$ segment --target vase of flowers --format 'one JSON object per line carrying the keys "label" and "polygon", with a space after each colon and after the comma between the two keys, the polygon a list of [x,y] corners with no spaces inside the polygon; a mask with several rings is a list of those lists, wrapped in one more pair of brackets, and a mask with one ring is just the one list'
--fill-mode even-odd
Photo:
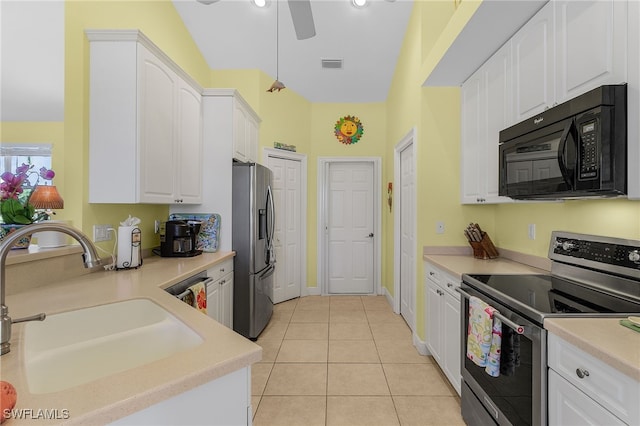
{"label": "vase of flowers", "polygon": [[[41,178],[48,181],[52,180],[55,175],[54,171],[43,167],[38,171],[33,170],[34,165],[24,164],[17,167],[15,173],[11,172],[6,172],[0,175],[0,214],[2,218],[2,224],[0,224],[0,243],[4,240],[5,236],[19,228],[39,221],[48,219],[48,213],[43,211],[37,211],[29,201],[33,191],[40,181]],[[30,237],[26,237],[18,241],[13,248],[28,248],[30,241]],[[34,175],[38,176],[34,185],[29,178]]]}

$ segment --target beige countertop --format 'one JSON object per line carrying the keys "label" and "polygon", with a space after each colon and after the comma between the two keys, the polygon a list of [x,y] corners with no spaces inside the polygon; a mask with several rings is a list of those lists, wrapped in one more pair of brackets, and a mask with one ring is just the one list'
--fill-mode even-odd
{"label": "beige countertop", "polygon": [[[544,328],[573,344],[593,356],[635,379],[640,381],[640,334],[620,325],[619,318],[551,318],[544,321]],[[510,274],[549,273],[544,269],[535,268],[529,265],[502,257],[488,260],[476,259],[470,255],[442,254],[434,254],[434,248],[429,253],[422,256],[425,261],[429,261],[460,279],[464,273],[487,274]],[[545,265],[534,258],[532,263],[538,265]],[[518,260],[529,258],[518,256]]]}
{"label": "beige countertop", "polygon": [[432,254],[428,255],[424,255],[423,259],[431,262],[443,269],[447,272],[461,279],[463,274],[467,273],[482,274],[542,274],[547,273],[547,271],[529,266],[528,265],[504,258],[488,259],[477,259],[470,255],[443,255]]}
{"label": "beige countertop", "polygon": [[[263,353],[259,346],[168,294],[163,289],[233,256],[233,252],[207,253],[191,258],[168,258],[150,257],[138,270],[100,271],[61,282],[6,296],[6,302],[11,318],[19,318],[43,312],[49,315],[61,312],[137,298],[150,299],[181,320],[203,338],[203,343],[196,347],[148,364],[65,390],[44,394],[31,394],[27,385],[22,349],[24,323],[14,324],[12,330],[11,351],[0,358],[0,378],[14,385],[18,393],[17,409],[49,409],[68,410],[69,418],[64,424],[104,424],[115,420],[259,361]],[[29,424],[47,424],[43,419],[18,420],[11,419],[6,425]]]}

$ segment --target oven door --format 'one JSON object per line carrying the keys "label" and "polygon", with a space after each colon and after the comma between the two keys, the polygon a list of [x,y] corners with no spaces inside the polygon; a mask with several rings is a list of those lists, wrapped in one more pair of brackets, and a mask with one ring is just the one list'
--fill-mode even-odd
{"label": "oven door", "polygon": [[[463,387],[468,387],[462,396],[462,415],[468,425],[476,424],[478,410],[485,410],[498,425],[544,425],[547,421],[546,331],[531,321],[515,313],[502,304],[463,283],[460,289],[462,295],[461,306],[462,363],[461,367]],[[486,373],[484,367],[480,367],[466,357],[469,303],[469,296],[475,296],[497,309],[501,315],[524,328],[523,334],[517,334],[512,327],[503,322],[502,351],[506,354],[510,348],[515,352],[508,362],[502,362],[501,374],[497,377],[493,377]]]}

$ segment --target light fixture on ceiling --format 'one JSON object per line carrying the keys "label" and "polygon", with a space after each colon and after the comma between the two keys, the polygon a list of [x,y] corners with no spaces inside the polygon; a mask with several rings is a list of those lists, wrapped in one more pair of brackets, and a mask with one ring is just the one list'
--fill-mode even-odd
{"label": "light fixture on ceiling", "polygon": [[203,4],[208,5],[212,4],[220,0],[196,0],[199,2]]}
{"label": "light fixture on ceiling", "polygon": [[367,0],[352,0],[352,5],[357,8],[361,8],[365,7],[368,3],[367,4]]}
{"label": "light fixture on ceiling", "polygon": [[269,1],[267,0],[251,0],[252,3],[256,6],[260,8],[266,7],[268,5]]}
{"label": "light fixture on ceiling", "polygon": [[279,5],[277,0],[276,1],[276,79],[269,88],[267,92],[279,91],[285,88],[285,85],[279,81]]}

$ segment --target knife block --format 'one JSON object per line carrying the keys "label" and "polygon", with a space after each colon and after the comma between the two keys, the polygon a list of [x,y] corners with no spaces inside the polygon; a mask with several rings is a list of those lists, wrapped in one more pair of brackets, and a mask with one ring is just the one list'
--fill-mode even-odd
{"label": "knife block", "polygon": [[493,259],[499,257],[499,254],[496,248],[490,238],[486,232],[482,232],[482,241],[478,242],[471,241],[469,242],[473,250],[473,254],[474,258],[481,259]]}

